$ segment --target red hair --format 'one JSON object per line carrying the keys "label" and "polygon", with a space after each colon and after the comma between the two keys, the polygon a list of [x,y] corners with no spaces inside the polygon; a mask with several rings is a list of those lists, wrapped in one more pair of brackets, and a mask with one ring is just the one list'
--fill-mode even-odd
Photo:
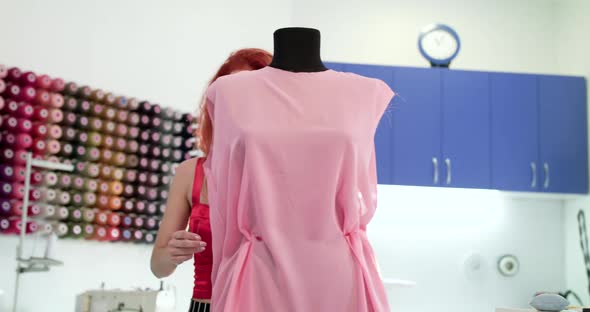
{"label": "red hair", "polygon": [[[272,55],[268,52],[261,49],[249,48],[239,50],[232,53],[218,70],[209,83],[209,86],[220,77],[228,75],[240,70],[257,70],[267,66],[272,62]],[[212,139],[212,132],[213,132],[211,120],[206,105],[206,99],[203,97],[200,108],[199,126],[196,133],[198,141],[198,148],[200,149],[207,155],[209,151]]]}

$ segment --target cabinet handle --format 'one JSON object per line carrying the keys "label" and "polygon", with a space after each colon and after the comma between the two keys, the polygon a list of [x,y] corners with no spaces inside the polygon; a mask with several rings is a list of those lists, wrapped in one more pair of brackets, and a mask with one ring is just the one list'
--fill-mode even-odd
{"label": "cabinet handle", "polygon": [[537,186],[537,164],[533,161],[531,161],[531,170],[533,173],[533,180],[531,182],[531,188],[536,188]]}
{"label": "cabinet handle", "polygon": [[433,156],[432,161],[434,169],[433,184],[438,184],[439,176],[438,160],[435,156],[434,158]]}
{"label": "cabinet handle", "polygon": [[544,164],[545,177],[544,186],[545,189],[549,188],[550,182],[550,168],[548,163],[546,161]]}
{"label": "cabinet handle", "polygon": [[447,159],[446,157],[445,162],[447,169],[447,176],[446,183],[447,185],[451,184],[452,178],[452,172],[451,161],[448,157]]}

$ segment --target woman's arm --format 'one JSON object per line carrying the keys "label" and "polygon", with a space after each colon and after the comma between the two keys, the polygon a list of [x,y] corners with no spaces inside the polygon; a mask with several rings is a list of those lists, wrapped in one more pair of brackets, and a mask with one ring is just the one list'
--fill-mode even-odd
{"label": "woman's arm", "polygon": [[197,234],[191,233],[186,231],[187,223],[190,217],[191,205],[189,201],[196,164],[196,159],[190,159],[180,164],[177,169],[176,174],[171,184],[166,208],[152,253],[151,262],[151,270],[156,277],[161,278],[171,275],[174,271],[176,266],[187,260],[191,259],[195,253],[203,251],[206,245]]}

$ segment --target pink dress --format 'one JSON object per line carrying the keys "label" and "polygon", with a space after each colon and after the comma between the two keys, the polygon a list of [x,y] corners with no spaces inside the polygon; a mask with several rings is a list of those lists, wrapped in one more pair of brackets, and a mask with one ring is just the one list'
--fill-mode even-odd
{"label": "pink dress", "polygon": [[390,311],[372,248],[367,238],[366,228],[374,214],[376,206],[376,172],[374,148],[374,135],[377,125],[393,94],[390,88],[380,80],[330,70],[316,73],[296,73],[268,67],[256,71],[244,72],[220,78],[207,89],[208,107],[214,127],[213,145],[205,166],[208,181],[213,255],[212,292],[212,312],[294,312],[298,311],[341,312]]}

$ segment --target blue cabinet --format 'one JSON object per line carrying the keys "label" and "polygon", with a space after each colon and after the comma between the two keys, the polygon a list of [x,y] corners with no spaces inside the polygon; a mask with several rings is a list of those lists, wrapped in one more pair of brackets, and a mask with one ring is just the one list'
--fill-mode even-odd
{"label": "blue cabinet", "polygon": [[585,79],[576,77],[551,76],[464,71],[430,68],[416,68],[350,64],[328,63],[328,67],[335,70],[351,72],[385,81],[397,94],[379,125],[375,137],[379,183],[386,184],[494,189],[512,191],[555,192],[562,193],[588,193],[587,91]]}
{"label": "blue cabinet", "polygon": [[[393,170],[392,156],[392,135],[394,132],[392,128],[392,115],[390,109],[387,109],[382,118],[376,130],[375,137],[375,147],[378,183],[381,184],[393,184],[392,174]],[[380,79],[388,84],[393,89],[392,81],[393,75],[392,71],[390,67],[370,65],[350,64],[345,64],[339,68],[343,71],[355,73],[363,76]]]}
{"label": "blue cabinet", "polygon": [[393,184],[404,185],[433,186],[440,185],[442,179],[441,140],[441,70],[411,68],[393,68],[393,89],[396,93],[391,110],[392,124],[392,135],[393,143],[392,147],[393,179]]}
{"label": "blue cabinet", "polygon": [[480,72],[455,71],[443,70],[442,75],[442,126],[440,131],[442,138],[442,158],[444,165],[444,178],[441,184],[450,187],[473,188],[491,188],[490,151],[490,107],[489,74]]}
{"label": "blue cabinet", "polygon": [[587,112],[586,108],[587,96],[585,79],[576,77],[540,76],[538,80],[539,100],[539,113],[540,161],[542,165],[542,180],[540,184],[542,191],[564,193],[588,193],[587,123]]}
{"label": "blue cabinet", "polygon": [[508,74],[493,73],[490,77],[491,123],[492,187],[499,190],[522,191],[539,191],[540,171],[538,152],[539,145],[538,124],[538,98],[537,77],[532,75]]}

